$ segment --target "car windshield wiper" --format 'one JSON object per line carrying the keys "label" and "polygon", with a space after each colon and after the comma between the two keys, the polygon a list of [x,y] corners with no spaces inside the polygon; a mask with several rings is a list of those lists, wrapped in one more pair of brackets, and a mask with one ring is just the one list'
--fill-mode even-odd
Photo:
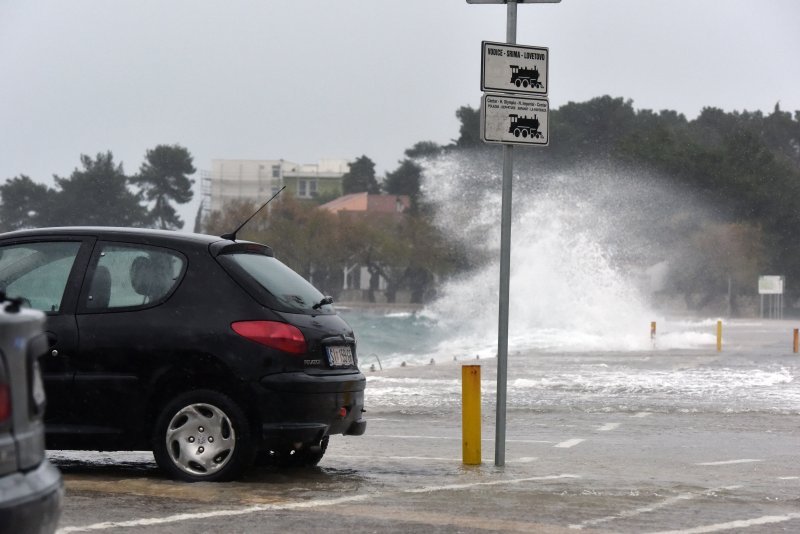
{"label": "car windshield wiper", "polygon": [[325,296],[321,301],[317,303],[312,306],[312,309],[316,310],[320,308],[324,305],[329,305],[333,303],[334,301],[332,297],[330,296]]}

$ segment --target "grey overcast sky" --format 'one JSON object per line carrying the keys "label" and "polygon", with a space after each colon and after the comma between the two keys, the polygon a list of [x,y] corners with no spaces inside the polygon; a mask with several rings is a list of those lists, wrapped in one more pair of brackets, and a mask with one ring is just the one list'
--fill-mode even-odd
{"label": "grey overcast sky", "polygon": [[[213,158],[279,159],[311,164],[321,158],[372,157],[381,173],[394,168],[406,148],[423,139],[445,144],[459,135],[455,110],[462,105],[478,106],[480,98],[480,41],[504,41],[506,8],[502,5],[468,5],[465,0],[0,0],[0,181],[25,173],[41,183],[52,183],[52,174],[67,176],[79,163],[79,156],[111,150],[129,174],[137,170],[147,149],[163,143],[185,145],[194,156],[197,169],[209,169]],[[550,47],[550,107],[606,94],[633,99],[636,109],[675,109],[691,119],[706,105],[731,110],[772,110],[778,100],[783,110],[800,111],[800,4],[797,0],[564,0],[559,4],[519,6],[518,43]],[[198,200],[180,210],[190,229]]]}

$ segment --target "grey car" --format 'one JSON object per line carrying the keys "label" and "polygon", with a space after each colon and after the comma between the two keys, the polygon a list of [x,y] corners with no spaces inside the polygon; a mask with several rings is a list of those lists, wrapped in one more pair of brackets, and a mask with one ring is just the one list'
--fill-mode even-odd
{"label": "grey car", "polygon": [[45,395],[38,360],[48,349],[48,342],[44,332],[45,316],[42,312],[20,308],[21,301],[9,301],[0,292],[0,534],[50,533],[55,531],[60,514],[63,489],[60,472],[45,458],[43,414],[45,407]]}

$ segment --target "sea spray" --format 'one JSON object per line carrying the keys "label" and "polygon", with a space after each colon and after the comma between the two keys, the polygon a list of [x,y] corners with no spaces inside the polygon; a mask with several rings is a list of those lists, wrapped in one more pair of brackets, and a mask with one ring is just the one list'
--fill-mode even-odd
{"label": "sea spray", "polygon": [[[573,171],[538,175],[526,169],[515,174],[511,255],[510,350],[640,350],[653,348],[649,333],[649,321],[661,319],[648,303],[646,267],[662,259],[652,240],[660,212],[667,212],[677,200],[651,180],[599,170],[596,166],[585,166]],[[476,257],[489,260],[472,272],[443,284],[440,298],[425,310],[425,315],[436,320],[449,335],[438,349],[443,353],[448,345],[463,350],[490,352],[496,345],[498,308],[500,203],[499,168],[491,170],[485,161],[458,153],[426,161],[423,186],[426,198],[435,206],[436,222],[453,239],[473,250]]]}
{"label": "sea spray", "polygon": [[[714,336],[689,324],[669,323],[650,303],[651,293],[661,287],[650,274],[668,263],[674,247],[685,236],[675,231],[675,220],[690,224],[705,218],[708,212],[689,196],[665,188],[661,179],[629,171],[604,169],[598,165],[581,165],[568,172],[535,173],[521,166],[514,178],[509,345],[511,351],[535,350],[551,352],[691,349],[715,344]],[[497,344],[500,220],[500,169],[497,160],[452,153],[424,162],[423,190],[425,199],[432,207],[436,225],[454,242],[469,252],[474,268],[440,284],[440,297],[417,313],[380,314],[350,310],[343,313],[357,334],[361,362],[397,366],[403,361],[413,364],[427,364],[432,357],[438,361],[463,361],[496,356]],[[650,337],[650,321],[660,324],[655,345]]]}

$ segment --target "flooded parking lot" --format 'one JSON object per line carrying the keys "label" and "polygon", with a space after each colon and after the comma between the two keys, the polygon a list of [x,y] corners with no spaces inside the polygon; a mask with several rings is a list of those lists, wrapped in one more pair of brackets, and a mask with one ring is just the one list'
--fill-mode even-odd
{"label": "flooded parking lot", "polygon": [[791,353],[791,322],[740,321],[726,324],[726,344],[719,354],[713,346],[687,350],[561,353],[514,352],[510,358],[506,466],[494,467],[494,360],[483,358],[483,466],[465,467],[461,462],[460,361],[409,365],[368,374],[368,432],[362,437],[334,437],[319,467],[311,469],[256,468],[241,482],[188,484],[167,480],[157,469],[149,453],[50,452],[50,457],[64,474],[67,495],[59,532],[240,532],[300,530],[307,532],[575,532],[793,532],[800,528],[800,380],[800,356]]}

